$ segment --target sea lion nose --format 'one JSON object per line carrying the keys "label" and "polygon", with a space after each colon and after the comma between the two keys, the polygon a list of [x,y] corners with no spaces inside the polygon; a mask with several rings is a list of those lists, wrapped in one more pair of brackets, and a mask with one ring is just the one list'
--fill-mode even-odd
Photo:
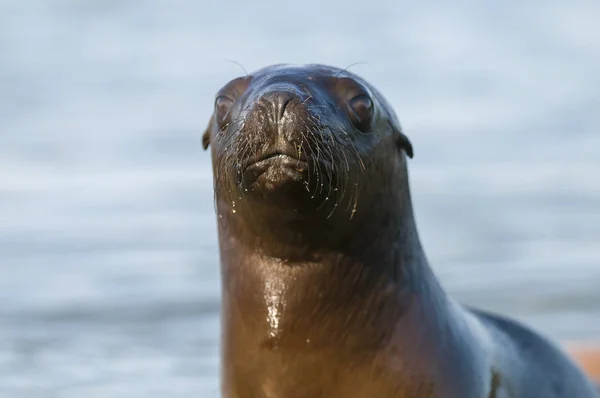
{"label": "sea lion nose", "polygon": [[275,122],[278,123],[282,120],[284,116],[289,104],[294,100],[299,98],[297,94],[293,91],[286,89],[277,89],[275,90],[271,90],[267,92],[262,95],[260,101],[269,111],[274,117]]}
{"label": "sea lion nose", "polygon": [[275,146],[278,151],[286,151],[288,146],[292,146],[303,138],[307,130],[314,126],[309,109],[309,104],[302,93],[293,85],[271,85],[261,91],[253,101],[250,110],[246,116],[243,130],[256,139]]}

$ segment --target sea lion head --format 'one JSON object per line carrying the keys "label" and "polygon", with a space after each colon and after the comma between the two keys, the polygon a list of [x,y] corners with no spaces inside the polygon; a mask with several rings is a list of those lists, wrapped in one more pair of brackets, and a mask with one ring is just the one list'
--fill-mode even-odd
{"label": "sea lion head", "polygon": [[394,206],[391,201],[400,200],[406,185],[406,156],[413,157],[412,145],[401,130],[395,114],[382,95],[361,78],[345,70],[322,65],[291,66],[275,65],[230,81],[216,94],[213,114],[203,138],[204,147],[212,149],[215,191],[219,215],[232,214],[247,221],[251,230],[267,223],[273,231],[294,227],[297,235],[304,231],[315,234],[315,226],[327,231],[328,236],[341,235],[333,230],[347,230],[349,220],[364,218],[373,207]]}

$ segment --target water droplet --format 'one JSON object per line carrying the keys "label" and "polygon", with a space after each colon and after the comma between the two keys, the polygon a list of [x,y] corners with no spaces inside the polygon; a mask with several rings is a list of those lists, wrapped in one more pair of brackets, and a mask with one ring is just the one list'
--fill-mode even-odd
{"label": "water droplet", "polygon": [[336,188],[333,190],[337,192],[338,190],[338,188]]}
{"label": "water droplet", "polygon": [[326,201],[330,198],[328,197],[326,197],[325,200]]}
{"label": "water droplet", "polygon": [[232,209],[232,213],[234,213],[235,215],[236,211],[235,209],[234,209]]}

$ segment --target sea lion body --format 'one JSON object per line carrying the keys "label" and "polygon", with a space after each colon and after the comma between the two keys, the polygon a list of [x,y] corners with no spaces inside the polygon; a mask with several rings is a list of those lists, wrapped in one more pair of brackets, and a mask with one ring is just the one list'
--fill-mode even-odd
{"label": "sea lion body", "polygon": [[400,128],[394,112],[380,93],[362,79],[346,71],[322,65],[294,66],[271,66],[229,83],[216,95],[215,110],[203,139],[205,147],[211,145],[222,272],[222,391],[225,398],[339,398],[422,398],[426,397],[491,398],[595,398],[592,386],[579,369],[552,343],[513,321],[465,308],[448,297],[433,274],[420,243],[413,214],[405,155],[412,156],[412,146]]}

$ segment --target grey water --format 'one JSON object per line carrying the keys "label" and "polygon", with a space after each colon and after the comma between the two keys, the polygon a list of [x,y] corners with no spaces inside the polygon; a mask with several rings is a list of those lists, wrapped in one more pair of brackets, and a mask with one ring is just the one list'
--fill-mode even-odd
{"label": "grey water", "polygon": [[509,314],[560,341],[600,340],[600,23],[600,3],[596,0],[475,2],[331,1],[275,2],[159,0],[0,0],[0,397],[218,397],[219,380],[219,269],[209,153],[202,151],[201,136],[210,115],[215,92],[223,83],[244,73],[231,59],[251,70],[273,63],[324,63],[349,68],[374,84],[391,101],[416,152],[409,165],[418,224],[430,261],[446,290],[463,303]]}

